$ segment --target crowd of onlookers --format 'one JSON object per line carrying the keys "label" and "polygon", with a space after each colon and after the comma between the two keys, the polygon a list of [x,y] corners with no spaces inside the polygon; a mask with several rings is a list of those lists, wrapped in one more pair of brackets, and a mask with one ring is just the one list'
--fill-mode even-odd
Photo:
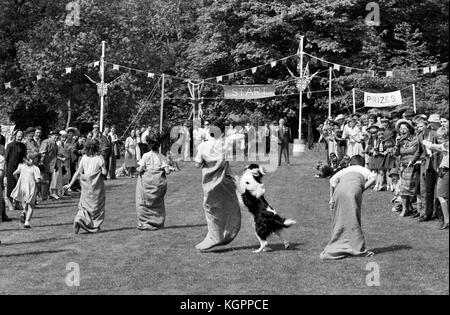
{"label": "crowd of onlookers", "polygon": [[[26,223],[26,209],[22,209],[25,204],[34,206],[38,201],[52,199],[57,200],[63,195],[70,194],[70,190],[64,190],[64,186],[70,182],[76,171],[78,163],[84,152],[86,143],[90,141],[98,142],[100,153],[104,158],[108,174],[105,178],[115,179],[116,159],[120,158],[119,141],[115,128],[105,128],[101,133],[98,125],[94,125],[93,130],[85,135],[81,135],[78,129],[71,127],[66,130],[51,130],[46,140],[42,138],[43,133],[41,127],[30,127],[25,130],[15,130],[8,140],[0,132],[0,185],[2,196],[0,203],[0,208],[2,216],[2,221],[10,221],[4,208],[11,210],[23,210],[21,218],[22,223]],[[34,196],[38,197],[32,202],[23,200],[23,196]],[[76,182],[72,187],[75,192],[80,190],[80,184]],[[30,193],[30,189],[34,189],[36,186],[37,194]]]}
{"label": "crowd of onlookers", "polygon": [[373,189],[377,191],[386,190],[394,192],[392,211],[399,212],[401,217],[410,216],[419,218],[420,223],[443,217],[443,225],[439,228],[447,230],[449,225],[448,204],[448,150],[449,142],[448,137],[449,119],[436,114],[424,115],[408,110],[400,115],[394,115],[390,113],[368,114],[361,115],[357,114],[346,116],[341,114],[334,118],[330,117],[318,128],[321,135],[319,142],[324,141],[328,150],[327,165],[317,165],[321,172],[317,177],[329,177],[341,169],[346,167],[350,158],[356,154],[365,157],[366,167],[378,175]]}

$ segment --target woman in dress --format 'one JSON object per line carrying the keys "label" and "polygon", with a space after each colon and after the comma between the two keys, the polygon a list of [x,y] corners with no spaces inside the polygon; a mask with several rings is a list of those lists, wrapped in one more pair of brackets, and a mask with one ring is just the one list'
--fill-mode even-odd
{"label": "woman in dress", "polygon": [[17,169],[19,165],[23,162],[27,152],[26,145],[22,143],[23,137],[23,131],[17,130],[13,136],[13,140],[8,144],[6,148],[5,159],[6,168],[7,186],[7,195],[6,201],[10,210],[14,210],[16,208],[11,196],[12,192],[16,186],[17,180],[14,175],[14,173]]}
{"label": "woman in dress", "polygon": [[361,132],[360,128],[356,125],[356,121],[352,119],[352,120],[349,121],[348,126],[348,133],[345,137],[347,140],[347,148],[346,155],[350,157],[352,157],[355,155],[361,155],[363,151],[361,143]]}
{"label": "woman in dress", "polygon": [[402,204],[402,211],[400,215],[402,217],[408,216],[413,211],[412,206],[412,200],[416,193],[416,175],[414,171],[414,165],[411,164],[419,145],[418,139],[414,133],[415,129],[409,120],[401,119],[396,124],[396,129],[399,136],[397,137],[394,155],[399,157],[400,180]]}
{"label": "woman in dress", "polygon": [[147,143],[150,151],[144,154],[142,158],[138,163],[137,171],[139,174],[136,186],[136,208],[138,220],[138,224],[137,228],[142,231],[147,231],[156,230],[164,226],[166,216],[164,199],[167,189],[166,175],[171,171],[166,159],[162,154],[158,153],[161,141],[159,135],[147,136]]}
{"label": "woman in dress", "polygon": [[81,158],[77,172],[74,175],[69,185],[63,186],[66,190],[70,188],[78,177],[80,177],[81,189],[81,194],[78,206],[78,212],[74,221],[74,233],[78,234],[80,228],[89,233],[95,233],[99,231],[105,217],[105,196],[104,177],[107,173],[106,164],[104,159],[100,154],[99,142],[95,140],[89,140],[85,146],[85,155]]}
{"label": "woman in dress", "polygon": [[207,222],[208,232],[204,240],[195,246],[197,250],[206,250],[221,245],[225,245],[231,242],[237,235],[240,229],[241,221],[241,216],[239,204],[236,192],[236,186],[229,170],[229,162],[224,159],[224,149],[222,141],[216,139],[211,135],[208,140],[200,144],[195,159],[196,166],[202,169],[202,183],[204,194],[203,205]]}
{"label": "woman in dress", "polygon": [[333,227],[331,240],[319,257],[325,260],[335,260],[344,258],[350,256],[363,256],[368,257],[373,256],[374,253],[367,250],[364,236],[361,225],[361,211],[363,192],[367,189],[374,183],[376,175],[364,167],[365,161],[363,157],[359,155],[354,155],[350,162],[350,166],[336,173],[330,180],[330,208],[333,221]]}
{"label": "woman in dress", "polygon": [[127,176],[133,177],[134,172],[137,166],[136,152],[137,148],[137,144],[136,131],[131,129],[130,136],[126,139],[125,144],[125,167]]}
{"label": "woman in dress", "polygon": [[142,141],[141,137],[142,133],[139,129],[138,127],[135,132],[136,136],[136,160],[139,161],[142,157],[142,150],[141,152]]}

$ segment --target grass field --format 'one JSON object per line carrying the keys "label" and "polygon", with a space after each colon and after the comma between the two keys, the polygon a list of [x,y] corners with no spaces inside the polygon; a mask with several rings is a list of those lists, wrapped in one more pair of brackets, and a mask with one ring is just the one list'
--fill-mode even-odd
{"label": "grass field", "polygon": [[[328,181],[313,178],[318,155],[310,152],[295,160],[291,167],[283,166],[265,178],[267,192],[266,198],[283,216],[295,218],[299,224],[286,231],[293,248],[285,251],[277,238],[273,238],[270,252],[259,254],[251,253],[258,245],[252,227],[252,219],[247,211],[243,211],[242,229],[236,239],[230,244],[207,253],[199,253],[193,248],[207,234],[202,204],[201,173],[191,164],[182,164],[183,171],[169,175],[166,202],[167,217],[166,228],[155,232],[141,232],[137,230],[134,199],[136,179],[120,179],[107,182],[107,214],[101,233],[94,235],[72,235],[72,222],[77,209],[78,195],[53,202],[47,202],[38,208],[30,230],[24,230],[18,220],[19,212],[8,213],[15,220],[10,223],[0,223],[0,294],[290,294],[449,294],[449,233],[436,230],[437,222],[418,223],[410,218],[402,219],[390,212],[391,193],[367,191],[363,203],[363,226],[368,247],[377,254],[371,258],[357,258],[331,262],[321,262],[318,256],[329,240],[330,232],[330,217],[328,207]],[[66,265],[71,262],[79,263],[82,280],[79,287],[68,287],[65,283]],[[377,262],[380,270],[380,286],[369,288],[366,284],[368,262]],[[244,163],[233,163],[234,173],[241,173]]]}

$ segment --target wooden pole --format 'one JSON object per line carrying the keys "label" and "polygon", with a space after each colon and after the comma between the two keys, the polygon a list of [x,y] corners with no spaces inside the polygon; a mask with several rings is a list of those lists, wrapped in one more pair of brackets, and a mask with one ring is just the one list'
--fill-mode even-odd
{"label": "wooden pole", "polygon": [[331,112],[332,96],[332,75],[333,67],[330,67],[329,70],[329,104],[328,113],[328,117],[331,117],[332,111]]}
{"label": "wooden pole", "polygon": [[353,112],[355,115],[356,111],[356,93],[355,88],[352,89],[353,99]]}
{"label": "wooden pole", "polygon": [[[302,128],[302,107],[303,103],[302,99],[303,97],[303,93],[302,89],[299,89],[299,144],[301,144],[301,140],[302,136],[301,132]],[[304,36],[301,36],[300,39],[299,54],[300,52],[300,70],[299,68],[300,76],[300,84],[303,84],[303,52],[304,40]]]}
{"label": "wooden pole", "polygon": [[[163,129],[163,113],[164,107],[165,81],[165,74],[162,74],[161,94],[161,98],[160,117],[160,124],[159,128],[160,136],[162,135]],[[159,153],[161,153],[162,148],[160,144]]]}
{"label": "wooden pole", "polygon": [[100,63],[100,69],[101,81],[100,86],[101,84],[100,95],[100,131],[103,131],[104,110],[104,85],[105,87],[104,78],[104,66],[105,46],[105,41],[102,41],[102,53]]}
{"label": "wooden pole", "polygon": [[413,102],[414,112],[417,113],[416,102],[416,95],[415,84],[412,85],[413,95]]}

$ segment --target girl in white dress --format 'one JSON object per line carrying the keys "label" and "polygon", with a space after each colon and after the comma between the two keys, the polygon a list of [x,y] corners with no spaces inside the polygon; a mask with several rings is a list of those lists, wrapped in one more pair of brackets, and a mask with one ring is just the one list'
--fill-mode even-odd
{"label": "girl in white dress", "polygon": [[20,164],[17,170],[13,174],[18,180],[17,184],[10,196],[15,200],[19,202],[23,205],[23,212],[21,218],[22,223],[24,223],[24,228],[30,228],[30,221],[33,214],[37,191],[37,185],[41,179],[40,169],[36,166],[37,160],[37,155],[33,153],[28,153],[24,163]]}
{"label": "girl in white dress", "polygon": [[136,151],[138,147],[137,142],[136,131],[131,129],[130,136],[126,139],[125,144],[125,164],[126,174],[131,177],[133,177],[133,174],[137,166],[137,164]]}

